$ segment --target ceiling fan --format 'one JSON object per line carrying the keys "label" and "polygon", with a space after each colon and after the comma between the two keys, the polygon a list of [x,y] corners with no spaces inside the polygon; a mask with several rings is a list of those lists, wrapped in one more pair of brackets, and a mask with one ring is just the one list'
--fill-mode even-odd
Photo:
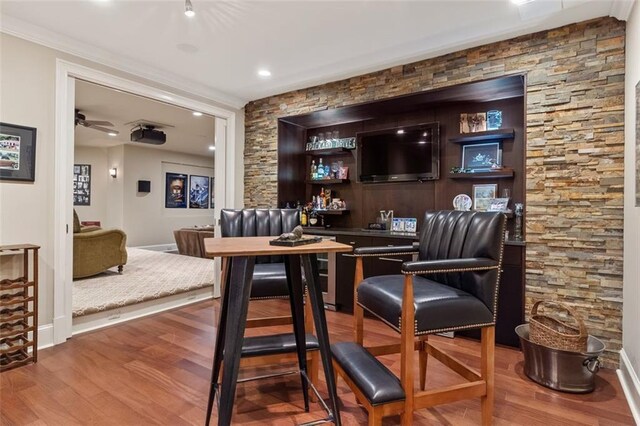
{"label": "ceiling fan", "polygon": [[75,125],[81,125],[85,127],[107,133],[114,134],[119,134],[118,130],[110,129],[104,126],[114,127],[114,124],[108,121],[92,120],[86,120],[86,116],[77,109],[75,111]]}

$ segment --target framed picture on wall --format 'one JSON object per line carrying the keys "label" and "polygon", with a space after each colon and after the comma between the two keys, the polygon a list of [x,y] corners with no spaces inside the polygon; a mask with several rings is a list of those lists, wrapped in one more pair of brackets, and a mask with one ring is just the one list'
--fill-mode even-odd
{"label": "framed picture on wall", "polygon": [[35,170],[36,128],[29,127],[5,123],[0,123],[0,180],[27,181],[34,182],[35,178]]}
{"label": "framed picture on wall", "polygon": [[165,208],[187,208],[187,175],[172,173],[166,173],[165,192]]}
{"label": "framed picture on wall", "polygon": [[484,211],[488,210],[491,206],[491,202],[496,198],[497,190],[497,184],[481,184],[477,185],[473,185],[473,210]]}
{"label": "framed picture on wall", "polygon": [[210,178],[208,176],[204,176],[190,175],[189,194],[189,208],[205,209],[209,208],[209,182]]}
{"label": "framed picture on wall", "polygon": [[89,206],[91,202],[91,165],[87,164],[75,164],[73,172],[73,202],[74,206]]}
{"label": "framed picture on wall", "polygon": [[211,176],[210,181],[209,191],[210,207],[211,209],[215,208],[214,188],[214,184],[215,178]]}

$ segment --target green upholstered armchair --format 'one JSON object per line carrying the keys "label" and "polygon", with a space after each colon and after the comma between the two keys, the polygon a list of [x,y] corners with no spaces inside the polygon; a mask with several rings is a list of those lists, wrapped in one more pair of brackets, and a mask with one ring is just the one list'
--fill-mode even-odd
{"label": "green upholstered armchair", "polygon": [[86,227],[81,226],[77,215],[74,209],[73,262],[73,279],[88,277],[99,274],[114,266],[118,266],[118,271],[121,273],[127,261],[126,240],[126,235],[123,231],[115,229],[109,230],[103,230],[99,227],[92,226]]}

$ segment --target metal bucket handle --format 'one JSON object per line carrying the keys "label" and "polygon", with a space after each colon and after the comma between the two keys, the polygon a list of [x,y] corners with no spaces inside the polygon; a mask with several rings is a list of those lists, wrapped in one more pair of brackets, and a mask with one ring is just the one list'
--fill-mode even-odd
{"label": "metal bucket handle", "polygon": [[600,367],[600,362],[599,358],[596,356],[594,357],[586,358],[583,362],[583,366],[585,366],[590,373],[595,374],[599,371]]}
{"label": "metal bucket handle", "polygon": [[531,312],[532,317],[536,315],[540,305],[544,305],[553,306],[560,308],[568,312],[573,319],[577,324],[581,336],[587,336],[588,334],[585,324],[581,317],[576,313],[576,311],[566,304],[557,301],[553,301],[539,300],[533,306]]}

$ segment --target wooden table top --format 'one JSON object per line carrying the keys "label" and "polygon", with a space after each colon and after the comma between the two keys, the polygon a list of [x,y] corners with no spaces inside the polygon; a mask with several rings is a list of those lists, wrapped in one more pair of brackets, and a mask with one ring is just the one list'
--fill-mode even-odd
{"label": "wooden table top", "polygon": [[204,238],[206,257],[217,257],[248,256],[273,255],[304,254],[334,252],[350,252],[353,248],[349,245],[343,244],[328,240],[321,240],[320,242],[293,247],[277,246],[270,245],[269,242],[277,237],[271,236],[265,237],[239,237],[217,238]]}
{"label": "wooden table top", "polygon": [[19,250],[30,249],[39,249],[40,247],[39,245],[29,244],[15,244],[11,245],[0,245],[0,252],[9,251]]}

